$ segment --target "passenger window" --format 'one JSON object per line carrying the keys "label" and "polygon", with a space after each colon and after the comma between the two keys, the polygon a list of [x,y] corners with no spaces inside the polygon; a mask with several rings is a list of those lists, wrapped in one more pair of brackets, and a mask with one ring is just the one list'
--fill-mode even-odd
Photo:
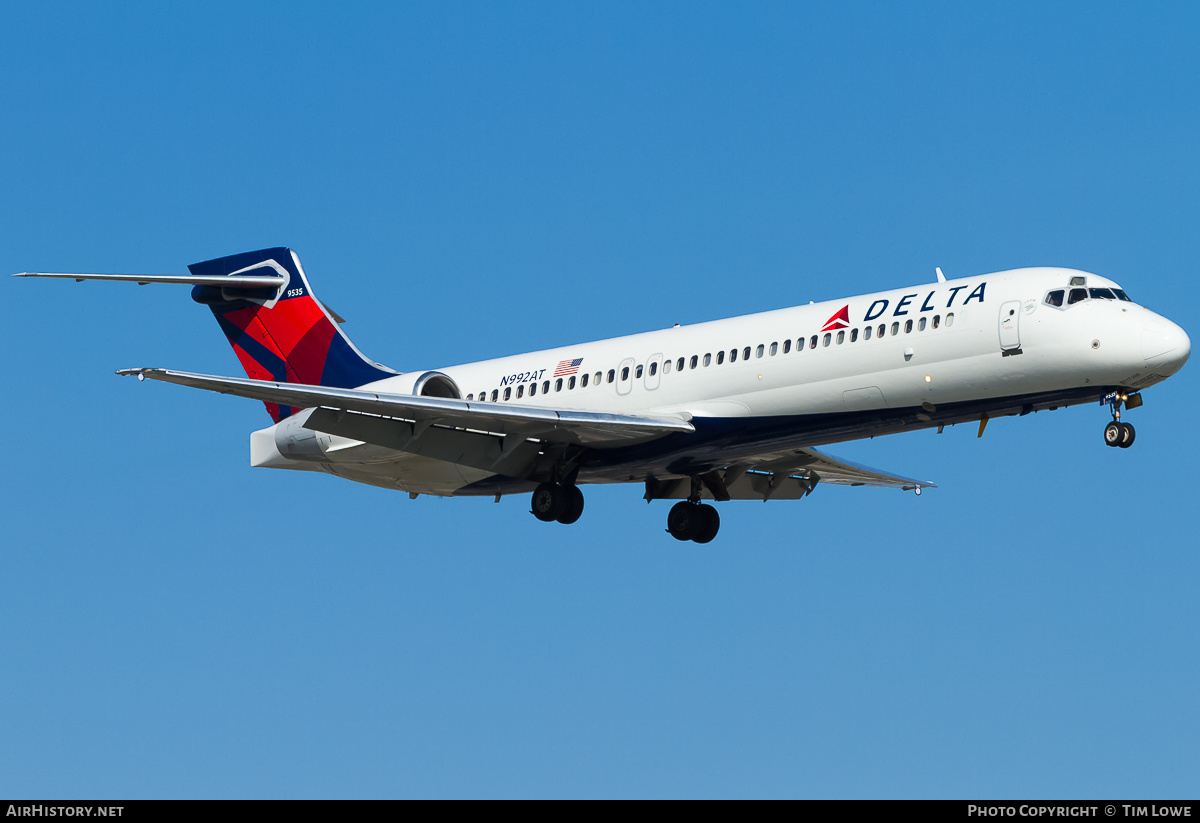
{"label": "passenger window", "polygon": [[599,386],[602,382],[602,372],[596,372],[593,377],[593,384]]}
{"label": "passenger window", "polygon": [[529,393],[531,397],[537,395],[538,385],[536,382],[530,385]]}
{"label": "passenger window", "polygon": [[845,339],[845,330],[840,330],[837,335],[837,344],[842,344]]}
{"label": "passenger window", "polygon": [[1065,293],[1065,291],[1061,289],[1049,291],[1046,296],[1044,302],[1048,305],[1056,307],[1061,307],[1063,304],[1063,300]]}
{"label": "passenger window", "polygon": [[580,379],[580,387],[587,387],[589,380],[589,375],[585,372]]}
{"label": "passenger window", "polygon": [[655,376],[658,371],[658,362],[652,362],[649,367],[649,372],[650,376]]}
{"label": "passenger window", "polygon": [[750,359],[751,353],[751,348],[747,346],[743,349],[742,358],[746,360]]}
{"label": "passenger window", "polygon": [[731,363],[736,362],[738,358],[738,353],[736,349],[732,349],[729,354],[729,359]]}
{"label": "passenger window", "polygon": [[635,373],[635,377],[639,379],[642,378],[643,372],[643,366],[639,364],[636,366]]}
{"label": "passenger window", "polygon": [[778,342],[773,342],[770,346],[770,356],[776,356],[778,349]]}
{"label": "passenger window", "polygon": [[717,364],[719,365],[723,364],[725,357],[725,352],[722,350],[717,353]]}
{"label": "passenger window", "polygon": [[945,322],[946,326],[948,327],[953,325],[954,317],[954,313],[948,313]]}
{"label": "passenger window", "polygon": [[677,371],[683,371],[685,367],[685,357],[681,357],[677,359],[676,368]]}
{"label": "passenger window", "polygon": [[805,338],[802,337],[797,339],[796,347],[797,353],[803,350],[805,346]]}
{"label": "passenger window", "polygon": [[706,368],[711,364],[712,358],[711,353],[706,353],[703,357],[703,364]]}
{"label": "passenger window", "polygon": [[474,396],[473,393],[468,395],[466,399],[468,400],[466,401],[472,401]]}
{"label": "passenger window", "polygon": [[690,360],[690,368],[693,369],[697,368],[698,362],[698,356],[693,355]]}
{"label": "passenger window", "polygon": [[663,373],[668,375],[671,371],[672,367],[672,361],[668,359],[664,361],[663,366]]}
{"label": "passenger window", "polygon": [[622,368],[621,375],[621,381],[623,382],[629,379],[630,375],[630,370],[628,366]]}
{"label": "passenger window", "polygon": [[872,327],[868,326],[864,330],[863,334],[864,340],[869,340],[872,335]]}
{"label": "passenger window", "polygon": [[573,390],[576,385],[576,376],[571,376],[568,380],[567,386],[568,390]]}
{"label": "passenger window", "polygon": [[934,315],[932,322],[932,328],[937,329],[940,324],[940,315]]}
{"label": "passenger window", "polygon": [[791,340],[789,339],[784,341],[783,346],[783,353],[788,354],[791,349]]}
{"label": "passenger window", "polygon": [[517,391],[517,398],[520,399],[524,396],[524,392],[525,388],[524,384],[518,386]]}
{"label": "passenger window", "polygon": [[562,390],[563,382],[563,378],[558,378],[555,382],[555,391],[558,392]]}
{"label": "passenger window", "polygon": [[609,369],[607,377],[607,382],[610,384],[614,382],[615,376],[615,370]]}
{"label": "passenger window", "polygon": [[886,328],[886,324],[880,324],[877,329],[877,337],[882,338],[885,336]]}
{"label": "passenger window", "polygon": [[858,338],[859,332],[857,328],[851,330],[850,338],[850,342],[856,342]]}
{"label": "passenger window", "polygon": [[549,380],[545,380],[547,381],[543,381],[542,388],[542,394],[549,393],[550,388],[550,384]]}
{"label": "passenger window", "polygon": [[1068,304],[1074,304],[1078,302],[1081,302],[1087,299],[1087,290],[1083,288],[1074,288],[1069,291]]}
{"label": "passenger window", "polygon": [[832,333],[826,333],[823,338],[823,344],[826,348],[830,345],[832,337]]}
{"label": "passenger window", "polygon": [[493,403],[498,401],[499,394],[498,390],[493,390],[491,394],[491,399]]}
{"label": "passenger window", "polygon": [[756,357],[761,358],[764,356],[765,348],[764,344],[759,344],[756,349]]}
{"label": "passenger window", "polygon": [[814,335],[810,337],[809,348],[815,349],[818,345],[818,335]]}
{"label": "passenger window", "polygon": [[921,317],[918,322],[918,331],[925,331],[927,321],[925,317]]}
{"label": "passenger window", "polygon": [[906,334],[912,332],[913,328],[913,321],[914,320],[910,319],[906,321],[904,330]]}
{"label": "passenger window", "polygon": [[891,328],[891,332],[892,336],[898,335],[899,331],[899,322],[897,321],[892,323]]}

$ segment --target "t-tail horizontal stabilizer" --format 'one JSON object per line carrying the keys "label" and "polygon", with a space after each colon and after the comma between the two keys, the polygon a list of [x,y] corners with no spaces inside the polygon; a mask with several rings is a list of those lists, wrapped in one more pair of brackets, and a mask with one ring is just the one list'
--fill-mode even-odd
{"label": "t-tail horizontal stabilizer", "polygon": [[11,275],[15,277],[28,277],[72,279],[78,282],[89,280],[135,282],[141,285],[152,283],[249,289],[264,289],[275,290],[286,283],[288,278],[282,275],[269,274],[253,275],[227,275],[223,276],[93,273],[58,273],[22,272]]}

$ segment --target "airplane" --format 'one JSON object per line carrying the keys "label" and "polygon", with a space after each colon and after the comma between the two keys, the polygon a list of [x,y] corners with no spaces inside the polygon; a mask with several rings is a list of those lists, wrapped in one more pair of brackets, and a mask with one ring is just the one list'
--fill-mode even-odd
{"label": "airplane", "polygon": [[543,522],[575,523],[584,510],[583,484],[640,483],[646,500],[676,500],[667,517],[667,532],[680,541],[707,543],[717,535],[721,519],[711,501],[802,499],[820,483],[921,490],[934,484],[873,470],[823,454],[816,446],[977,421],[979,437],[990,419],[1099,401],[1112,415],[1102,434],[1108,447],[1131,447],[1136,432],[1120,413],[1143,405],[1142,391],[1178,372],[1190,355],[1190,338],[1177,324],[1135,303],[1116,282],[1068,268],[1027,268],[949,280],[937,269],[937,282],[436,369],[396,371],[363,355],[340,329],[341,318],[316,299],[296,252],[279,246],[189,265],[189,275],[21,273],[13,276],[191,285],[193,300],[211,309],[246,372],[245,379],[156,368],[122,369],[115,372],[262,401],[274,424],[250,435],[251,465],[322,473],[420,496],[495,496],[531,493],[531,513]]}

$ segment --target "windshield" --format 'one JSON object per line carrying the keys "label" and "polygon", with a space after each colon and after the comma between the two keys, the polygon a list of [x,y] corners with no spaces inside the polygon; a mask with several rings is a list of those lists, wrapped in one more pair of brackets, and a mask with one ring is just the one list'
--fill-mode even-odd
{"label": "windshield", "polygon": [[1048,291],[1043,299],[1044,304],[1059,308],[1091,300],[1115,300],[1127,302],[1134,302],[1121,288],[1095,287],[1085,288],[1080,281],[1084,279],[1080,277],[1073,277],[1071,288],[1058,288]]}

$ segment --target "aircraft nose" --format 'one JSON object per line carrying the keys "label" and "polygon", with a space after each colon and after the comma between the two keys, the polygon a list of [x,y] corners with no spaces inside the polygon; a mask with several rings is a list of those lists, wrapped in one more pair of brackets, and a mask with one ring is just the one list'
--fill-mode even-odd
{"label": "aircraft nose", "polygon": [[1172,374],[1179,370],[1189,358],[1191,348],[1190,339],[1180,326],[1161,318],[1145,325],[1142,334],[1142,349],[1146,363],[1161,373]]}

